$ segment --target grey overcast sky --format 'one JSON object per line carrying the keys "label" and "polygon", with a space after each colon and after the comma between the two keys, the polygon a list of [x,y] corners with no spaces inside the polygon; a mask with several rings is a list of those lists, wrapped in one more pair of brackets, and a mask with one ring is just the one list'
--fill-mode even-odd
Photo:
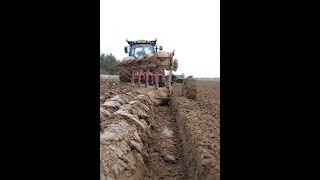
{"label": "grey overcast sky", "polygon": [[112,53],[117,59],[121,60],[128,55],[124,53],[123,47],[128,45],[126,42],[126,37],[129,40],[138,40],[142,39],[151,40],[158,39],[157,44],[162,45],[164,51],[172,52],[175,48],[175,54],[174,58],[178,59],[178,70],[175,74],[185,73],[187,75],[192,75],[195,77],[220,77],[220,0],[127,0],[100,0],[100,52],[107,54]]}

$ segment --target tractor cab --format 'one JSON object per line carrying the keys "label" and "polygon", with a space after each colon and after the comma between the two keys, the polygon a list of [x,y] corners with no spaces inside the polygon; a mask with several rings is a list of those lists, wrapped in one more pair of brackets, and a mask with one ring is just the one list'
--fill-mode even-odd
{"label": "tractor cab", "polygon": [[144,40],[130,41],[126,40],[129,45],[129,46],[124,47],[124,51],[125,53],[129,53],[129,56],[135,57],[142,56],[148,54],[153,54],[159,51],[157,50],[162,50],[162,46],[161,45],[158,49],[158,45],[156,43],[157,39],[154,40]]}

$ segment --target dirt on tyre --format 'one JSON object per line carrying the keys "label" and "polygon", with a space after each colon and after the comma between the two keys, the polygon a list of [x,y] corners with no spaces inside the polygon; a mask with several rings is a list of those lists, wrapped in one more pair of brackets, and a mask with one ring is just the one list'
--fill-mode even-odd
{"label": "dirt on tyre", "polygon": [[182,95],[187,98],[190,99],[196,99],[197,93],[197,88],[196,81],[192,76],[188,76],[183,82],[182,87],[183,85],[182,90]]}
{"label": "dirt on tyre", "polygon": [[119,72],[119,78],[121,82],[131,82],[131,75],[130,70],[126,69],[120,69]]}

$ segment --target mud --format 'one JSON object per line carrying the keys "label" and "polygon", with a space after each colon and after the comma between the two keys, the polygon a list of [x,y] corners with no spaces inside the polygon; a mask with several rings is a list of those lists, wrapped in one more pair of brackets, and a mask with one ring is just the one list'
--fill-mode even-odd
{"label": "mud", "polygon": [[[219,179],[220,167],[220,124],[220,97],[219,84],[215,84],[204,82],[196,82],[197,96],[192,100],[182,96],[182,84],[175,84],[170,106],[157,102],[154,97],[158,95],[166,96],[165,94],[145,88],[133,86],[125,83],[121,83],[116,80],[104,80],[102,79],[100,83],[100,159],[101,179]],[[214,107],[213,111],[209,108]]]}
{"label": "mud", "polygon": [[101,174],[100,179],[142,179],[144,173],[145,165],[142,158],[141,154],[143,146],[142,142],[136,130],[128,125],[125,121],[120,121],[120,122],[112,124],[105,128],[104,132],[100,136],[100,164]]}
{"label": "mud", "polygon": [[174,87],[175,90],[172,99],[171,106],[174,111],[182,137],[184,147],[185,157],[187,157],[187,161],[189,172],[193,179],[220,179],[220,90],[220,84],[216,81],[198,81],[197,84],[198,94],[196,100],[191,100],[184,97],[179,93],[182,88],[180,84],[175,84]]}
{"label": "mud", "polygon": [[150,136],[149,135],[150,140],[148,143],[147,149],[149,156],[146,160],[146,166],[150,168],[147,171],[146,179],[158,180],[159,179],[191,179],[189,176],[187,166],[185,160],[182,142],[179,132],[178,127],[175,121],[175,118],[172,114],[171,110],[169,106],[157,106],[157,115],[155,120],[153,123]]}
{"label": "mud", "polygon": [[155,109],[154,104],[144,92],[134,86],[109,80],[110,81],[102,81],[100,87],[100,123],[100,179],[144,179],[147,169],[143,158],[147,155],[144,143],[149,140],[148,135],[149,127],[147,122],[151,122],[155,115],[152,111]]}
{"label": "mud", "polygon": [[168,96],[160,89],[150,93],[150,89],[142,88],[138,89],[134,86],[126,84],[107,81],[101,83],[102,90],[101,95],[105,102],[101,101],[100,112],[101,115],[100,120],[100,142],[101,162],[100,166],[101,170],[101,179],[189,179],[186,174],[187,168],[185,162],[182,144],[177,126],[174,117],[169,106],[160,106],[161,103],[155,101],[155,97],[160,96]]}

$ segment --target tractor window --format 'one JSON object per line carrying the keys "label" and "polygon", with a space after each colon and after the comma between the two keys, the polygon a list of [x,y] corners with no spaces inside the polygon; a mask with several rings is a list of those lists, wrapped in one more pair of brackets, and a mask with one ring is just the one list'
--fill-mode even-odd
{"label": "tractor window", "polygon": [[153,54],[154,53],[153,46],[148,44],[142,44],[144,45],[139,44],[141,45],[133,45],[131,49],[131,55],[137,57],[141,55],[149,54]]}

